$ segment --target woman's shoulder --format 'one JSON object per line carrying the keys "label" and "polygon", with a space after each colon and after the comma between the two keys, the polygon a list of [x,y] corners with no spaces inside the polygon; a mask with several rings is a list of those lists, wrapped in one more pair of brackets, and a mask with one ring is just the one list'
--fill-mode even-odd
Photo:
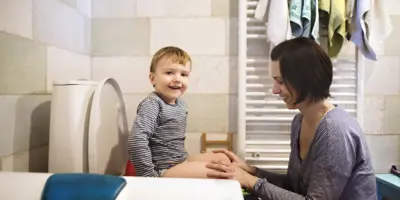
{"label": "woman's shoulder", "polygon": [[315,140],[317,144],[318,143],[322,144],[323,146],[335,144],[340,146],[344,148],[354,149],[358,146],[365,142],[364,134],[356,118],[344,109],[339,107],[336,107],[329,112],[328,112],[322,120],[317,128],[317,132]]}
{"label": "woman's shoulder", "polygon": [[[369,153],[365,136],[357,121],[357,119],[348,112],[340,107],[336,107],[327,114],[325,116],[317,129],[317,132],[314,140],[315,150],[315,155],[321,156],[326,164],[321,164],[321,165],[340,173],[342,169],[347,166],[354,166],[358,161],[363,160],[365,165],[370,165],[371,165]],[[367,168],[372,168],[371,166]]]}
{"label": "woman's shoulder", "polygon": [[349,132],[357,134],[363,134],[360,126],[356,118],[344,109],[340,107],[336,106],[335,108],[328,112],[322,120],[321,119],[320,127],[326,131],[335,133],[339,130],[346,132]]}

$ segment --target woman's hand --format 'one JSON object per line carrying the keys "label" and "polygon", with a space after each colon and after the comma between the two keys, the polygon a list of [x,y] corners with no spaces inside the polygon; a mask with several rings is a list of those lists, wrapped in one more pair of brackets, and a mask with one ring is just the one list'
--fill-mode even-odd
{"label": "woman's hand", "polygon": [[231,160],[232,164],[233,164],[239,167],[244,170],[248,173],[254,175],[255,171],[255,169],[249,165],[247,164],[232,152],[226,149],[221,149],[219,150],[213,150],[214,153],[224,153]]}
{"label": "woman's hand", "polygon": [[226,163],[215,161],[206,164],[206,168],[211,169],[207,174],[207,177],[211,178],[228,179],[233,179],[238,181],[241,185],[241,186],[246,188],[252,190],[258,178],[248,173],[240,167],[232,163]]}

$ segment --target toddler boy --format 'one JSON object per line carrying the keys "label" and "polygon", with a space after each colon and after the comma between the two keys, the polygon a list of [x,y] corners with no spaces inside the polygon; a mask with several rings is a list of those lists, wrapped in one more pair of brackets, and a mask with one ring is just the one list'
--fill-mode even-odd
{"label": "toddler boy", "polygon": [[128,141],[128,154],[131,162],[135,168],[137,176],[161,177],[207,178],[206,174],[210,170],[205,167],[205,163],[215,160],[220,160],[226,162],[231,162],[229,158],[224,154],[207,153],[195,155],[189,155],[184,146],[188,111],[186,103],[181,97],[185,92],[188,86],[190,73],[191,73],[192,61],[188,53],[177,47],[168,46],[163,48],[156,52],[151,61],[149,79],[154,88],[154,92],[151,93],[139,103],[137,110],[137,115],[132,128]]}

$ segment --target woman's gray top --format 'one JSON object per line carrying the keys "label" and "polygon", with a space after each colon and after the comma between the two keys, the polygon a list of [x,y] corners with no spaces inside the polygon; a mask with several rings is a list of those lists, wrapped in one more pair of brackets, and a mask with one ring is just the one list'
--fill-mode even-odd
{"label": "woman's gray top", "polygon": [[292,123],[291,136],[291,151],[287,174],[278,174],[266,171],[256,168],[256,176],[262,178],[257,181],[253,192],[263,200],[301,200],[305,199],[310,200],[377,200],[376,187],[376,181],[367,144],[363,132],[354,118],[341,108],[336,107],[329,112],[325,116],[321,121],[317,128],[315,136],[310,146],[309,152],[305,159],[301,160],[299,152],[299,139],[302,116],[301,114],[296,115]]}

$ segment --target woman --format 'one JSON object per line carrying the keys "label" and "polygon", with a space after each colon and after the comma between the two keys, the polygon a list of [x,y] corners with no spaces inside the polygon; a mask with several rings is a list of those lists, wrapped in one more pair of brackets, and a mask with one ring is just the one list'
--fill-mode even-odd
{"label": "woman", "polygon": [[377,200],[376,187],[376,182],[369,152],[363,132],[355,119],[344,110],[328,101],[330,94],[329,89],[332,82],[332,64],[330,59],[320,46],[310,39],[304,38],[296,38],[281,43],[271,51],[271,75],[274,80],[273,93],[280,96],[289,109],[299,109],[300,113],[293,118],[291,130],[291,151],[287,174],[278,174],[262,170],[248,165],[231,152],[224,150],[215,152],[223,152],[231,159],[232,164],[211,162],[206,165],[210,169],[218,170],[218,172],[209,172],[207,177],[235,179],[239,181],[243,187],[247,188],[262,199],[281,200],[311,199],[330,200]]}

